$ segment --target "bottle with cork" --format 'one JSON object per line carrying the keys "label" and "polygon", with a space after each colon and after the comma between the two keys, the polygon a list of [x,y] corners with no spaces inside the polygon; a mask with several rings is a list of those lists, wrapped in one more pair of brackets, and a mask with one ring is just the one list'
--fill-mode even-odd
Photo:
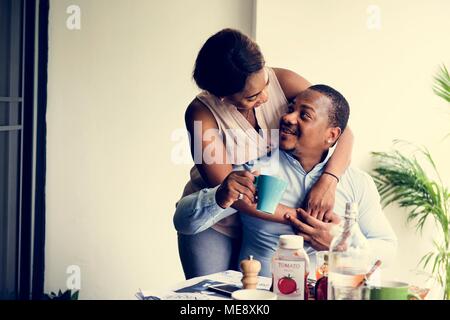
{"label": "bottle with cork", "polygon": [[367,273],[370,269],[371,262],[368,241],[361,231],[358,222],[358,204],[351,201],[346,204],[345,216],[340,228],[336,229],[338,231],[330,244],[329,255],[329,267],[327,295],[328,300],[367,300],[369,292],[365,287],[359,285],[365,278]]}

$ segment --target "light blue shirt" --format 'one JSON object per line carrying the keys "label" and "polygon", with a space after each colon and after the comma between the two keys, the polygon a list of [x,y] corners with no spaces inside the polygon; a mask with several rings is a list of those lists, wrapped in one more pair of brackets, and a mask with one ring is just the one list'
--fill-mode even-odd
{"label": "light blue shirt", "polygon": [[[397,244],[397,239],[391,227],[382,210],[379,194],[371,177],[366,173],[350,166],[341,177],[337,186],[334,212],[343,219],[346,202],[357,202],[359,207],[358,223],[362,233],[367,239],[371,250],[372,258],[382,260],[384,265],[388,264],[395,255]],[[304,199],[311,188],[321,175],[332,152],[320,163],[307,173],[298,161],[287,152],[286,151],[273,152],[271,156],[263,158],[241,166],[235,166],[234,170],[253,170],[258,169],[263,174],[275,175],[289,183],[280,203],[293,208],[301,207]],[[240,214],[243,227],[243,238],[240,256],[240,261],[251,255],[262,263],[261,276],[270,276],[270,261],[277,247],[279,236],[285,234],[295,234],[292,226],[260,219],[246,214]],[[233,208],[223,209],[215,203],[215,198],[218,187],[199,191],[180,200],[174,218],[174,223],[178,233],[193,234],[205,230],[218,221],[236,212]],[[315,251],[306,241],[304,247],[311,260],[311,270],[314,270],[315,258]]]}

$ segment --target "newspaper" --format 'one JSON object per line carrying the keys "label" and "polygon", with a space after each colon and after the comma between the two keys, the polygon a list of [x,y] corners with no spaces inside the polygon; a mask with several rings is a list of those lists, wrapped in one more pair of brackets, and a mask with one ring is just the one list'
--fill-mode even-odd
{"label": "newspaper", "polygon": [[[242,273],[235,271],[230,270],[209,275],[195,278],[185,281],[167,290],[158,290],[154,291],[148,290],[139,290],[136,294],[136,298],[140,300],[230,300],[231,298],[208,290],[208,286],[215,284],[233,284],[242,287],[241,278],[242,280]],[[270,278],[260,276],[257,288],[261,289],[270,290],[272,279]]]}

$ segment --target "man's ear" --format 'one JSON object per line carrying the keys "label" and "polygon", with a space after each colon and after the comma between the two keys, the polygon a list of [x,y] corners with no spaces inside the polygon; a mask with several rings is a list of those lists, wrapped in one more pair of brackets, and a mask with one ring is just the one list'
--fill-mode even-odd
{"label": "man's ear", "polygon": [[329,146],[333,146],[336,143],[339,138],[341,134],[341,129],[338,127],[331,127],[333,128],[329,128],[328,138],[327,139],[327,143],[331,145]]}

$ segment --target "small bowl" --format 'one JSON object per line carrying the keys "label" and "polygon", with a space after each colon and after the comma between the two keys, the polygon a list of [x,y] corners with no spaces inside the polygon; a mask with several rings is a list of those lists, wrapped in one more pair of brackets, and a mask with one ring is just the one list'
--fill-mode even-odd
{"label": "small bowl", "polygon": [[258,289],[242,289],[236,291],[232,293],[232,298],[235,300],[277,300],[277,295],[271,291]]}

